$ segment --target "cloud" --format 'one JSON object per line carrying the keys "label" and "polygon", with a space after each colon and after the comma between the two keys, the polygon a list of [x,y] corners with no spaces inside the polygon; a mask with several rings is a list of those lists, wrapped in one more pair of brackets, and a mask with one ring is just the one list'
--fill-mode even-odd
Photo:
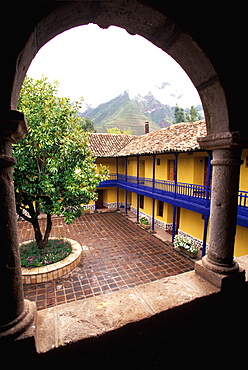
{"label": "cloud", "polygon": [[156,85],[157,88],[160,89],[164,89],[166,86],[171,85],[169,82],[162,82],[161,86]]}

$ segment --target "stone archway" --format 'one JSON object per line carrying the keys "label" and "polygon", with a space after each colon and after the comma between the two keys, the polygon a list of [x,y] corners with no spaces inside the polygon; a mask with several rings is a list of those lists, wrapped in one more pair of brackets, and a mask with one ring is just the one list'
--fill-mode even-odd
{"label": "stone archway", "polygon": [[[241,148],[248,147],[248,139],[237,130],[242,128],[243,132],[247,132],[240,122],[233,122],[234,117],[238,117],[234,110],[237,104],[233,103],[234,95],[228,86],[227,74],[223,73],[227,81],[224,89],[220,78],[209,58],[199,44],[183,29],[163,12],[152,8],[151,1],[105,0],[101,1],[45,2],[46,6],[38,16],[32,8],[36,18],[28,20],[27,25],[22,34],[19,19],[20,35],[14,35],[17,40],[13,45],[5,44],[6,52],[10,50],[10,54],[5,58],[0,79],[1,85],[0,98],[4,111],[0,111],[0,230],[2,238],[0,277],[0,294],[3,302],[0,311],[0,338],[17,336],[31,324],[34,316],[34,310],[28,302],[23,299],[15,217],[15,207],[11,167],[16,163],[11,154],[11,143],[21,139],[27,130],[23,114],[15,111],[22,83],[31,62],[38,50],[47,42],[60,33],[73,27],[90,23],[95,23],[104,28],[114,25],[125,29],[132,34],[139,34],[161,48],[177,61],[190,77],[201,97],[206,118],[208,136],[202,139],[200,145],[205,149],[213,150],[213,195],[211,205],[210,239],[208,253],[201,265],[196,268],[197,273],[219,287],[223,286],[222,281],[235,277],[240,282],[244,282],[244,274],[240,273],[238,264],[233,261],[233,249],[237,211],[237,202]],[[160,5],[156,2],[156,7],[164,9],[166,5]],[[16,22],[15,18],[8,23]],[[27,6],[26,12],[30,13]],[[232,114],[232,120],[228,114]]]}
{"label": "stone archway", "polygon": [[227,107],[225,94],[219,80],[218,76],[211,63],[203,51],[192,38],[173,21],[161,13],[137,1],[125,2],[120,0],[116,1],[98,2],[93,1],[83,2],[68,2],[61,5],[39,22],[29,36],[28,40],[19,55],[16,68],[11,95],[11,108],[16,109],[20,89],[28,68],[35,55],[42,46],[51,39],[60,33],[74,27],[90,23],[95,23],[104,28],[114,25],[124,28],[131,34],[138,34],[144,37],[169,54],[184,69],[191,79],[199,93],[202,101],[207,123],[207,130],[209,134],[229,131],[228,111]]}

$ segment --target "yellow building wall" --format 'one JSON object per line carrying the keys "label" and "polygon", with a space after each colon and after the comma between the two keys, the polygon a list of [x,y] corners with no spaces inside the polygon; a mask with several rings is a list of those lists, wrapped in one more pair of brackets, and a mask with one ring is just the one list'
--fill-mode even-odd
{"label": "yellow building wall", "polygon": [[141,177],[152,178],[152,156],[141,156],[139,162],[139,176]]}
{"label": "yellow building wall", "polygon": [[125,190],[120,188],[119,189],[119,202],[125,202]]}
{"label": "yellow building wall", "polygon": [[237,225],[235,241],[234,254],[235,257],[237,257],[248,254],[248,228]]}
{"label": "yellow building wall", "polygon": [[205,157],[207,157],[202,154],[204,153],[194,153],[194,167],[193,180],[193,184],[204,185],[204,175],[205,161]]}
{"label": "yellow building wall", "polygon": [[[157,155],[156,158],[155,177],[156,179],[161,180],[168,180],[168,174],[169,170],[168,169],[168,161],[170,160],[174,160],[174,155],[172,154],[166,154],[164,155]],[[160,159],[160,165],[157,165],[157,159]]]}
{"label": "yellow building wall", "polygon": [[101,164],[108,167],[109,168],[109,172],[112,173],[116,173],[116,162],[115,158],[97,158],[96,163],[98,168],[100,164]]}
{"label": "yellow building wall", "polygon": [[241,166],[240,169],[240,184],[239,189],[244,191],[248,191],[248,149],[244,149],[242,152],[242,158],[244,162]]}
{"label": "yellow building wall", "polygon": [[127,174],[130,176],[137,176],[137,166],[136,157],[129,157],[128,160],[128,170]]}
{"label": "yellow building wall", "polygon": [[147,215],[152,216],[152,199],[148,197],[144,196],[144,207],[142,210],[140,207],[140,210],[147,214]]}
{"label": "yellow building wall", "polygon": [[178,171],[177,180],[178,182],[187,183],[193,183],[194,175],[194,159],[193,155],[189,155],[184,153],[183,154],[179,154],[178,161]]}
{"label": "yellow building wall", "polygon": [[118,158],[118,173],[121,174],[125,174],[125,159],[123,158]]}
{"label": "yellow building wall", "polygon": [[171,204],[163,202],[163,217],[159,216],[158,213],[159,205],[159,201],[157,200],[155,200],[155,217],[156,219],[161,221],[165,223],[172,223],[173,221],[173,207]]}
{"label": "yellow building wall", "polygon": [[112,203],[116,202],[116,188],[114,187],[112,188],[104,188],[103,193],[103,201],[108,203]]}
{"label": "yellow building wall", "polygon": [[[204,225],[204,221],[201,214],[182,208],[180,208],[180,220],[179,229],[184,232],[200,240],[204,239],[203,238]],[[207,243],[208,241],[208,236],[207,238]]]}
{"label": "yellow building wall", "polygon": [[178,182],[187,183],[197,184],[200,185],[204,185],[204,179],[205,157],[208,156],[206,152],[196,152],[192,154],[182,153],[180,153],[178,157]]}

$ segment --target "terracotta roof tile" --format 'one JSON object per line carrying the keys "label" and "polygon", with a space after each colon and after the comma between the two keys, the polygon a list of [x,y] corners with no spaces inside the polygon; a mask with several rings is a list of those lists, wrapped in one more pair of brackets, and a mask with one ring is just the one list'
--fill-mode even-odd
{"label": "terracotta roof tile", "polygon": [[199,145],[197,141],[197,137],[206,136],[206,128],[205,121],[198,121],[191,123],[182,123],[174,124],[170,126],[142,136],[138,136],[139,140],[133,140],[120,151],[119,155],[123,156],[139,154],[147,154],[169,152],[179,152],[190,151],[200,149]]}
{"label": "terracotta roof tile", "polygon": [[135,138],[137,137],[133,135],[116,134],[98,133],[90,133],[89,136],[90,147],[94,156],[99,157],[110,157],[117,156],[121,149],[122,149]]}
{"label": "terracotta roof tile", "polygon": [[203,121],[181,123],[175,124],[148,134],[140,136],[117,134],[100,134],[102,133],[89,134],[90,145],[94,155],[98,157],[108,157],[127,156],[141,154],[146,154],[170,152],[182,152],[200,149],[200,148],[196,138],[206,136],[207,133],[205,121]]}

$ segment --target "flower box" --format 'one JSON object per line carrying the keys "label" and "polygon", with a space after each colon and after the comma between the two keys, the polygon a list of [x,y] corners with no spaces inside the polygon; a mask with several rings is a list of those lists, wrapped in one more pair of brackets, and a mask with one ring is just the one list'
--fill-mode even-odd
{"label": "flower box", "polygon": [[150,225],[146,225],[142,223],[139,223],[140,227],[144,229],[145,230],[149,230],[150,229]]}
{"label": "flower box", "polygon": [[198,251],[196,252],[192,252],[184,248],[177,247],[183,252],[181,253],[183,253],[187,255],[192,258],[196,258],[198,253]]}
{"label": "flower box", "polygon": [[144,229],[144,230],[148,230],[150,229],[150,225],[149,221],[146,217],[142,217],[139,219],[139,223],[140,227]]}
{"label": "flower box", "polygon": [[198,254],[198,250],[199,251],[193,239],[192,238],[180,235],[176,235],[175,239],[174,240],[174,247],[178,248],[185,254],[191,257],[192,258],[196,258]]}

